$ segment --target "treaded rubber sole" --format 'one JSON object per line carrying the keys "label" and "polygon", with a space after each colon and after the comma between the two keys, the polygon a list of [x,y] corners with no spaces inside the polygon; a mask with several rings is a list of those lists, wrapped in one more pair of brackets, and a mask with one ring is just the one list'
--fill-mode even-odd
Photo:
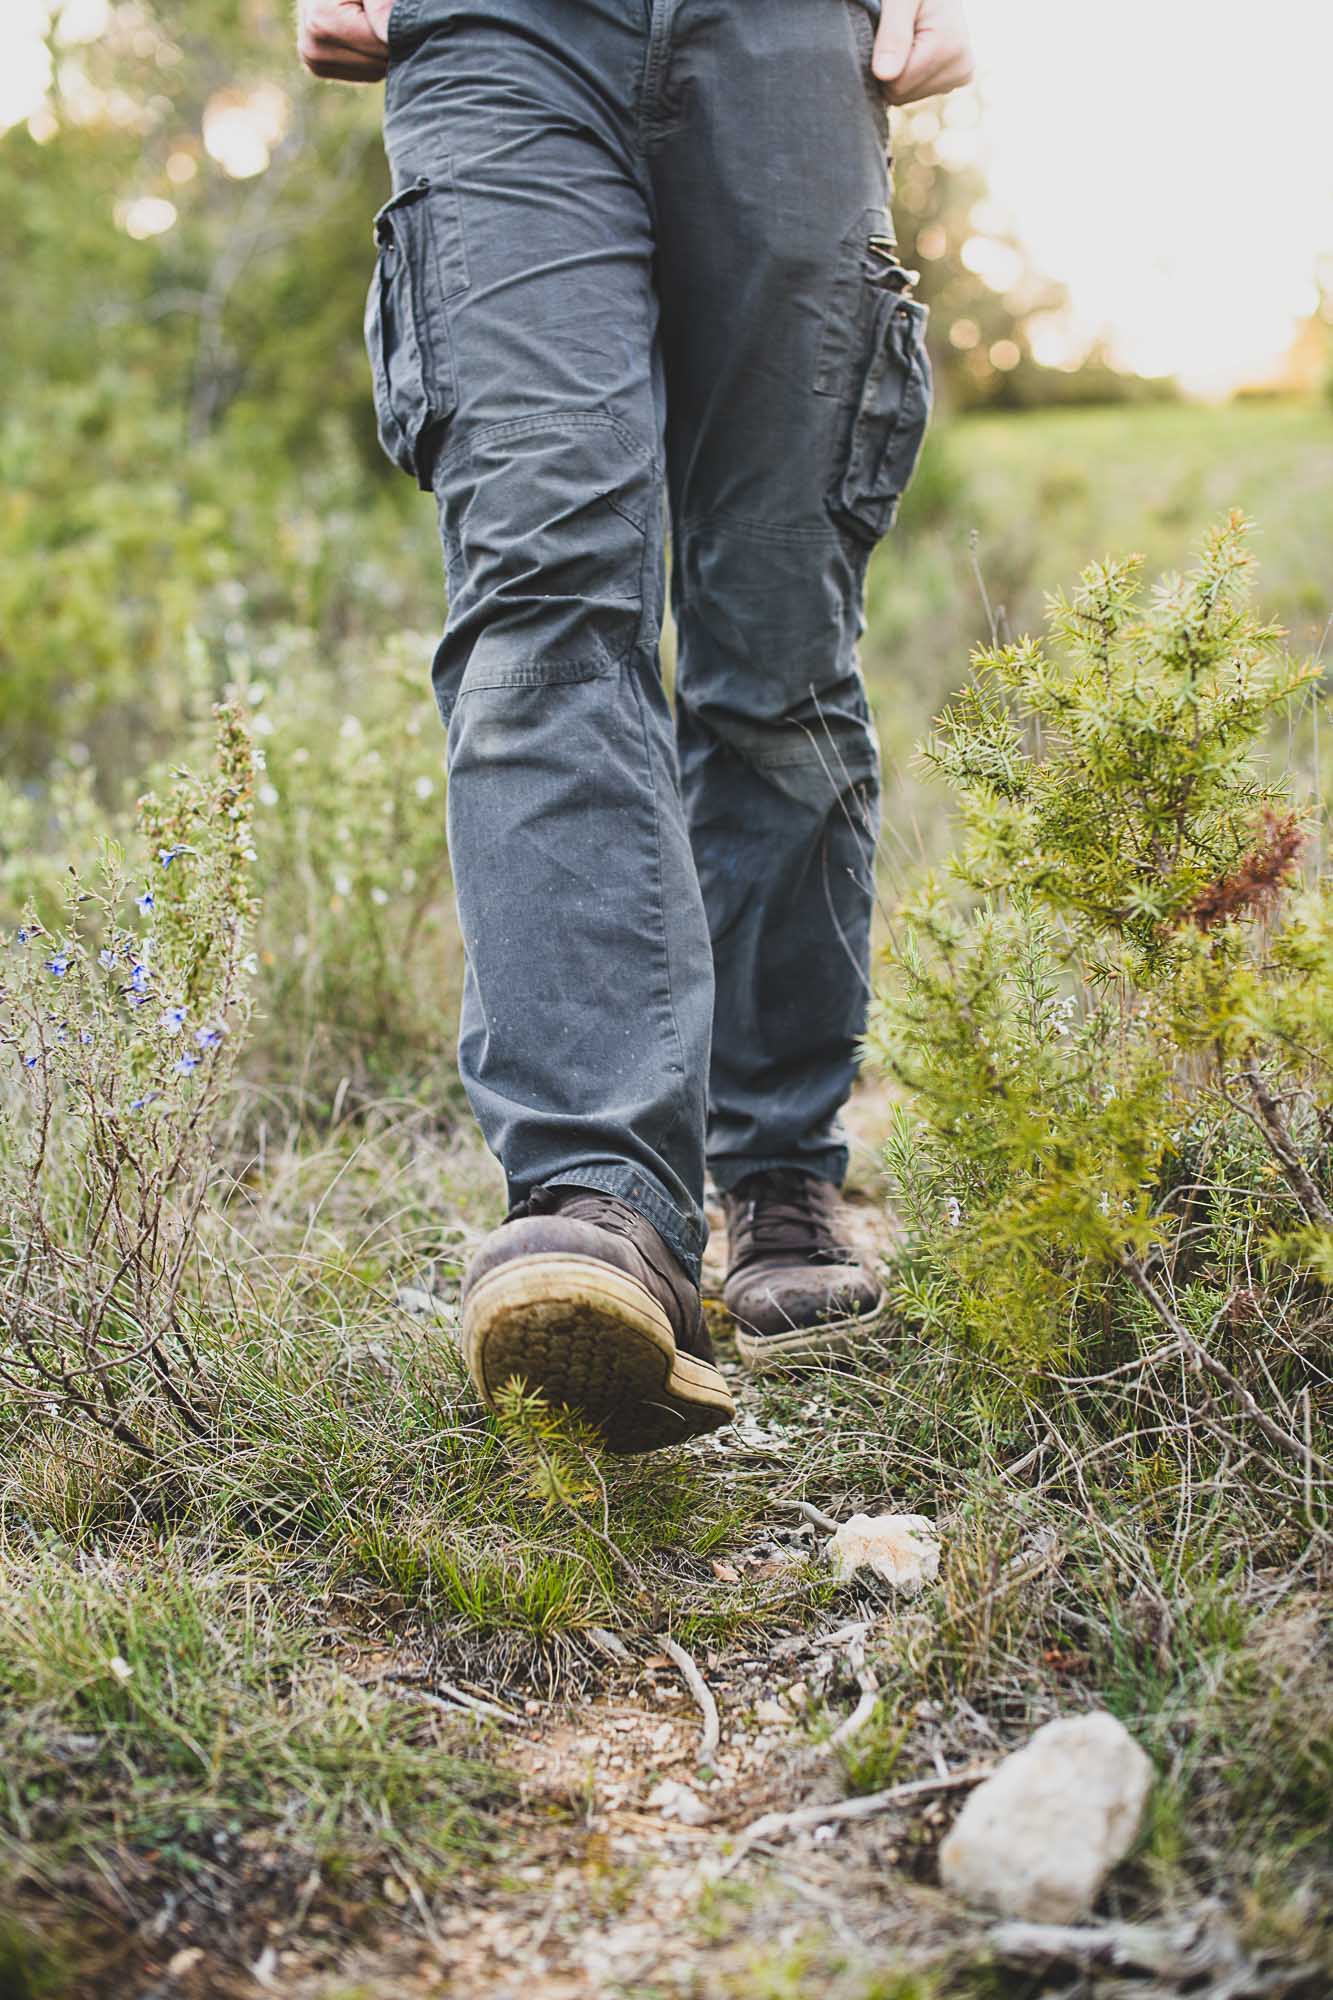
{"label": "treaded rubber sole", "polygon": [[751,1373],[795,1371],[852,1355],[855,1348],[855,1336],[867,1328],[884,1306],[886,1296],[881,1293],[873,1308],[838,1320],[770,1335],[752,1333],[739,1320],[735,1320],[735,1339],[738,1355]]}
{"label": "treaded rubber sole", "polygon": [[550,1404],[572,1410],[593,1426],[613,1453],[645,1453],[721,1427],[733,1419],[736,1409],[724,1378],[713,1365],[677,1350],[668,1316],[644,1286],[611,1265],[572,1254],[543,1253],[516,1258],[488,1272],[471,1287],[462,1307],[462,1344],[470,1377],[488,1407],[494,1407],[496,1391],[513,1380],[544,1394]]}

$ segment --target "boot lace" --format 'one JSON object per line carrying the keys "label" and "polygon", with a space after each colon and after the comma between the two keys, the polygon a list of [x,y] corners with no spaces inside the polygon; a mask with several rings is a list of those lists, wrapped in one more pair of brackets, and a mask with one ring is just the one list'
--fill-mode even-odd
{"label": "boot lace", "polygon": [[738,1231],[744,1235],[744,1257],[775,1253],[791,1256],[812,1264],[841,1264],[852,1260],[853,1254],[839,1239],[835,1225],[835,1198],[831,1185],[812,1176],[790,1170],[775,1170],[751,1176],[739,1184],[732,1197],[742,1203]]}
{"label": "boot lace", "polygon": [[582,1189],[575,1184],[540,1185],[529,1195],[510,1209],[506,1221],[513,1221],[528,1217],[560,1213],[624,1236],[633,1236],[637,1219],[636,1212],[616,1198],[591,1189]]}

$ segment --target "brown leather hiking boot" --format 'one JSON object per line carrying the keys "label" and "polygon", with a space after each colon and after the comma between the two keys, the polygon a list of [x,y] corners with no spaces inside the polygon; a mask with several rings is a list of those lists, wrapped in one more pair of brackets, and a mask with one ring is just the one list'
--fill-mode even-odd
{"label": "brown leather hiking boot", "polygon": [[798,1171],[784,1169],[750,1175],[723,1197],[728,1231],[728,1268],[722,1297],[736,1322],[738,1352],[752,1371],[816,1362],[851,1349],[853,1331],[883,1305],[883,1291],[852,1248],[839,1239],[837,1193],[829,1183]]}
{"label": "brown leather hiking boot", "polygon": [[544,1393],[551,1404],[574,1410],[598,1430],[611,1451],[644,1453],[723,1426],[735,1416],[731,1393],[714,1364],[697,1289],[652,1224],[623,1201],[574,1184],[541,1187],[485,1240],[469,1265],[463,1284],[462,1341],[469,1373],[484,1401],[493,1408],[496,1390],[512,1380]]}

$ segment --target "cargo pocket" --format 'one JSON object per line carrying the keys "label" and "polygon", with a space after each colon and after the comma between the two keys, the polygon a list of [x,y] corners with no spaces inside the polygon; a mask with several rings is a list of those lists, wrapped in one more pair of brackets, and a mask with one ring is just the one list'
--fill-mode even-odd
{"label": "cargo pocket", "polygon": [[929,310],[909,293],[915,275],[902,269],[889,238],[871,238],[860,256],[860,337],[855,346],[848,402],[845,407],[838,475],[829,497],[830,511],[841,524],[863,541],[874,543],[890,530],[920,453],[931,410],[932,380],[925,338]]}
{"label": "cargo pocket", "polygon": [[367,299],[364,334],[371,365],[380,443],[392,461],[430,491],[433,447],[457,402],[445,310],[447,300],[468,287],[466,259],[452,183],[446,168],[441,178],[420,177],[381,208],[373,224],[378,256]]}

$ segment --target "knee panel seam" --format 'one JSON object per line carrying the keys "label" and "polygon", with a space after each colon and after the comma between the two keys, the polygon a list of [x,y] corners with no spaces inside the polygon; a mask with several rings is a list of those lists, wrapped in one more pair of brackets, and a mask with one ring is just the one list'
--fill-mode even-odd
{"label": "knee panel seam", "polygon": [[661,466],[634,431],[610,410],[536,410],[467,429],[439,456],[435,474],[451,596],[449,626],[436,664],[441,707],[476,689],[569,684],[613,674],[645,643],[646,629],[657,618],[661,589],[653,589],[652,572],[662,556],[652,529],[661,516]]}

